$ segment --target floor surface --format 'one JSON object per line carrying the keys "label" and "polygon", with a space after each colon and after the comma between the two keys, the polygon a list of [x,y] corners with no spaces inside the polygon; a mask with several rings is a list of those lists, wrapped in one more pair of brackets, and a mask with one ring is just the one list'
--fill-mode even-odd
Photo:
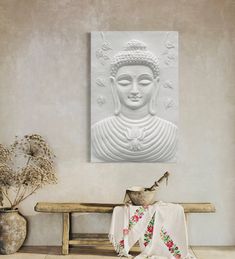
{"label": "floor surface", "polygon": [[[60,258],[69,259],[102,259],[100,258],[109,259],[115,259],[120,258],[115,255],[113,251],[104,251],[97,249],[87,250],[89,249],[83,250],[79,250],[81,251],[71,249],[71,254],[64,256],[59,254],[61,249],[58,247],[51,247],[43,248],[41,247],[35,248],[24,248],[19,252],[15,254],[9,255],[5,255],[1,256],[1,259],[62,259]],[[235,246],[233,247],[191,247],[191,253],[195,255],[199,259],[235,259]]]}

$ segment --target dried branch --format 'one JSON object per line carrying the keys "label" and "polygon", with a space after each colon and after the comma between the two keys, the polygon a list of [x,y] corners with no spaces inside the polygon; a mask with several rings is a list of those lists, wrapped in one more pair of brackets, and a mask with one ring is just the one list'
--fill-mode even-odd
{"label": "dried branch", "polygon": [[[27,135],[20,139],[16,138],[13,144],[8,148],[0,144],[0,206],[2,206],[3,196],[7,199],[13,209],[15,207],[21,202],[27,198],[40,188],[47,184],[55,184],[57,180],[54,168],[54,160],[55,156],[46,141],[38,134],[33,134],[31,135]],[[26,161],[22,165],[22,159]],[[8,196],[8,190],[10,193]]]}
{"label": "dried branch", "polygon": [[3,195],[2,188],[0,188],[0,206],[3,206],[3,202],[4,198]]}
{"label": "dried branch", "polygon": [[28,194],[26,196],[22,195],[22,196],[17,202],[17,203],[12,205],[13,208],[15,208],[18,204],[19,206],[19,202],[20,203],[30,196],[34,193],[37,191],[35,190],[37,190],[41,187],[39,185]]}
{"label": "dried branch", "polygon": [[10,199],[6,193],[6,192],[3,191],[3,188],[1,191],[2,193],[8,201],[11,207],[12,207],[13,204],[12,203]]}

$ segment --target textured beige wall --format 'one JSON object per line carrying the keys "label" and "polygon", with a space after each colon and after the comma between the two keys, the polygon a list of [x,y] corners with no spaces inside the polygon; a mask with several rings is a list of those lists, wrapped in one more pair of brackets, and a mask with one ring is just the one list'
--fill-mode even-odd
{"label": "textured beige wall", "polygon": [[[201,202],[210,201],[217,206],[217,213],[213,215],[192,215],[189,220],[190,226],[189,231],[191,244],[223,244],[230,245],[235,243],[235,175],[234,171],[235,165],[235,56],[234,52],[235,34],[235,0],[74,0],[0,0],[0,142],[9,143],[15,134],[22,135],[28,133],[38,132],[47,138],[57,154],[57,161],[59,184],[55,186],[48,186],[26,201],[21,206],[22,211],[30,220],[30,232],[26,244],[59,244],[61,220],[59,215],[35,214],[33,207],[37,201],[119,202],[121,202],[126,187],[132,185],[149,185],[167,169],[172,173],[168,187],[162,186],[159,192],[159,199],[170,201]],[[89,32],[97,30],[179,30],[180,56],[180,155],[178,164],[89,164]],[[96,229],[98,231],[108,230],[110,215],[102,216],[76,217],[75,229],[83,231]]]}

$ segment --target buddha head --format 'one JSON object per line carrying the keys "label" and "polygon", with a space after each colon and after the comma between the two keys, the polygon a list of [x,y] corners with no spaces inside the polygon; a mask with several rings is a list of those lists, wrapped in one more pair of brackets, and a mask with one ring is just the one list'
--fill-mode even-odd
{"label": "buddha head", "polygon": [[159,87],[158,83],[159,81],[159,65],[157,57],[147,49],[146,45],[142,42],[137,40],[132,40],[127,43],[123,51],[118,52],[113,58],[111,62],[111,86],[115,108],[115,115],[120,114],[123,110],[134,113],[140,110],[144,110],[148,114],[155,115],[155,101]]}

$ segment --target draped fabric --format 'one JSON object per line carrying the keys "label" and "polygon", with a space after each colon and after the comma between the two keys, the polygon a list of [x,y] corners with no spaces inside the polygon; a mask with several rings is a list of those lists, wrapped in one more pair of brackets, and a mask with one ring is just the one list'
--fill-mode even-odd
{"label": "draped fabric", "polygon": [[95,157],[101,161],[114,162],[122,162],[126,161],[131,162],[171,162],[175,156],[177,145],[177,127],[172,123],[155,116],[149,115],[141,119],[136,120],[128,119],[121,114],[118,116],[112,116],[97,123],[92,127],[91,138],[92,148]]}
{"label": "draped fabric", "polygon": [[188,252],[188,245],[187,232],[185,220],[184,210],[181,205],[161,202],[158,202],[153,205],[147,206],[146,207],[129,205],[115,207],[113,212],[109,235],[110,240],[119,256],[132,257],[129,253],[132,246],[138,241],[142,252],[135,259],[143,259],[147,258],[152,259],[197,259]]}

